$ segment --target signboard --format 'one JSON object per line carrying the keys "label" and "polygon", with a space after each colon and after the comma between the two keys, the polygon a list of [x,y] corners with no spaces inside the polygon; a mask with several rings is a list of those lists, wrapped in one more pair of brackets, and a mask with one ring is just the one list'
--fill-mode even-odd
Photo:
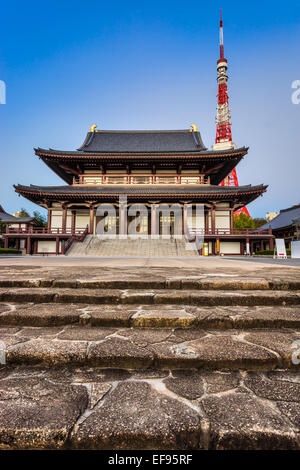
{"label": "signboard", "polygon": [[274,259],[275,257],[279,258],[283,258],[286,259],[287,257],[285,243],[284,239],[275,239],[275,248]]}
{"label": "signboard", "polygon": [[300,258],[300,240],[298,241],[292,241],[291,244],[291,258]]}

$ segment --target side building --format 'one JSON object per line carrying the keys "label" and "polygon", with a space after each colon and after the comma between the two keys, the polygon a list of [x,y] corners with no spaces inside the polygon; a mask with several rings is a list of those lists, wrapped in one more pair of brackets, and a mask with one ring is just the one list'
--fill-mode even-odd
{"label": "side building", "polygon": [[300,240],[300,204],[297,204],[285,209],[280,210],[279,214],[269,222],[262,227],[264,229],[271,229],[273,233],[276,238],[284,238],[285,242],[287,248],[291,248],[291,242],[294,241]]}

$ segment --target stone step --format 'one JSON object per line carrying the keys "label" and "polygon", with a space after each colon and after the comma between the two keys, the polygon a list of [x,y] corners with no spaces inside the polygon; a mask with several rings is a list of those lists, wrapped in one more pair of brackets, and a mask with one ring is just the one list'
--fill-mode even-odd
{"label": "stone step", "polygon": [[155,290],[128,290],[106,289],[90,289],[84,288],[80,289],[58,288],[2,288],[0,291],[0,302],[29,302],[44,303],[48,302],[63,303],[108,304],[170,304],[191,305],[214,306],[232,306],[287,305],[300,305],[300,291],[238,290],[233,291],[223,290],[173,290],[169,289]]}
{"label": "stone step", "polygon": [[174,328],[193,328],[198,329],[207,328],[220,329],[281,328],[293,328],[300,329],[300,306],[230,306],[212,307],[184,305],[103,305],[81,304],[51,303],[7,303],[0,303],[0,326],[27,326],[46,327],[72,325],[99,327]]}
{"label": "stone step", "polygon": [[169,449],[190,451],[195,449],[216,450],[300,450],[299,430],[300,420],[300,372],[280,370],[267,372],[221,371],[128,370],[60,368],[18,367],[13,368],[3,367],[0,371],[0,449],[104,449],[108,450]]}
{"label": "stone step", "polygon": [[107,289],[162,289],[205,290],[300,290],[300,281],[292,280],[270,280],[250,278],[241,279],[220,279],[217,275],[209,279],[202,279],[207,276],[178,277],[166,278],[161,277],[156,279],[146,278],[140,279],[136,278],[128,279],[71,279],[37,278],[33,279],[23,278],[18,278],[8,279],[7,277],[0,279],[0,288],[17,288],[21,287],[26,288],[62,288]]}
{"label": "stone step", "polygon": [[141,369],[156,368],[185,369],[238,370],[272,370],[278,368],[300,369],[295,358],[300,348],[300,330],[279,329],[275,330],[254,329],[250,330],[203,330],[187,328],[109,328],[71,326],[67,327],[4,327],[0,329],[2,350],[4,343],[6,354],[6,364],[11,365],[33,365],[48,366],[79,365],[87,367],[97,366],[111,368]]}

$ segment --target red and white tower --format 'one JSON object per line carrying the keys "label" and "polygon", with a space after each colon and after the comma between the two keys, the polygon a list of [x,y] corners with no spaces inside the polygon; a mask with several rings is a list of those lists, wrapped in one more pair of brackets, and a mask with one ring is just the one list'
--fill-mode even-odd
{"label": "red and white tower", "polygon": [[[218,75],[217,79],[218,85],[218,102],[216,122],[216,135],[215,144],[212,146],[213,150],[235,149],[237,145],[232,141],[231,122],[231,118],[229,106],[229,101],[227,85],[228,78],[227,71],[228,66],[226,57],[224,59],[223,29],[222,12],[221,9],[220,22],[220,57],[217,63],[217,71]],[[221,183],[222,186],[238,186],[238,180],[235,167]],[[242,212],[250,216],[250,215],[246,207],[244,207],[235,212],[236,215]]]}

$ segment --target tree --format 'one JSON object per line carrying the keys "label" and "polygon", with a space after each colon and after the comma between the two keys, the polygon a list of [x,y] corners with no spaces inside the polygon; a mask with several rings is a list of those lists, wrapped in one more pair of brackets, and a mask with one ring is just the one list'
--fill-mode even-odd
{"label": "tree", "polygon": [[244,229],[248,228],[252,229],[256,228],[255,225],[254,219],[242,212],[239,215],[235,214],[234,217],[234,228],[240,229]]}
{"label": "tree", "polygon": [[244,213],[243,212],[238,215],[236,213],[234,216],[234,228],[241,229],[245,229],[247,228],[252,229],[256,229],[262,226],[268,222],[265,219],[261,218],[252,218]]}
{"label": "tree", "polygon": [[263,218],[255,218],[253,219],[255,226],[255,228],[258,228],[266,224],[267,222],[267,220]]}
{"label": "tree", "polygon": [[6,229],[6,224],[1,221],[1,217],[0,220],[0,234],[4,233]]}
{"label": "tree", "polygon": [[30,217],[29,213],[23,208],[21,208],[19,212],[18,210],[15,214],[17,215],[15,216],[19,218],[26,217]]}
{"label": "tree", "polygon": [[[46,226],[47,224],[47,220],[45,215],[38,211],[33,211],[33,215],[32,215],[38,223],[38,224],[42,226]],[[21,208],[20,211],[18,211],[15,213],[17,218],[27,217],[31,217],[31,215],[23,208]]]}
{"label": "tree", "polygon": [[38,211],[34,211],[33,214],[33,216],[38,223],[43,226],[46,226],[47,224],[47,220],[44,214],[43,214]]}

